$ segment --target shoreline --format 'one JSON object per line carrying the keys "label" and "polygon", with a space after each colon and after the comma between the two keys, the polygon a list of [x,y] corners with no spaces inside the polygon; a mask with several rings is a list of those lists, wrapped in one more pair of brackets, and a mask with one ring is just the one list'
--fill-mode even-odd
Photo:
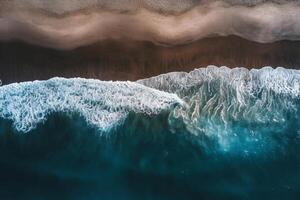
{"label": "shoreline", "polygon": [[207,5],[199,5],[186,12],[176,15],[166,15],[141,8],[133,12],[125,13],[112,12],[108,10],[88,10],[80,12],[72,12],[67,15],[59,17],[47,14],[37,9],[16,8],[11,10],[0,11],[0,41],[12,41],[18,39],[36,45],[63,50],[71,50],[80,47],[93,44],[107,40],[116,40],[120,41],[125,40],[146,41],[154,43],[161,46],[171,46],[184,45],[199,40],[210,37],[235,35],[253,41],[264,43],[269,43],[286,39],[296,41],[300,41],[300,24],[298,19],[300,18],[300,7],[298,3],[289,3],[280,5],[272,3],[264,3],[253,7],[241,6],[228,6],[219,2],[214,2]]}
{"label": "shoreline", "polygon": [[192,44],[182,45],[174,47],[165,47],[157,46],[149,42],[125,41],[120,42],[112,41],[106,41],[68,51],[57,50],[33,45],[20,42],[5,42],[0,43],[0,80],[2,80],[2,84],[7,84],[17,82],[48,79],[56,76],[69,78],[74,77],[91,78],[103,80],[130,80],[132,81],[174,71],[183,71],[187,72],[196,68],[205,67],[209,65],[224,66],[230,67],[260,68],[266,66],[300,69],[300,41],[283,41],[267,44],[263,44],[250,41],[234,36],[220,37],[202,39]]}

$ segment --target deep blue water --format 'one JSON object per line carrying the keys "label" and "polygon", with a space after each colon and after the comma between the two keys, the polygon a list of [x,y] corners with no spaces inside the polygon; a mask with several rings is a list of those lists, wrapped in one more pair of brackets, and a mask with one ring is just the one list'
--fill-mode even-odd
{"label": "deep blue water", "polygon": [[94,80],[57,78],[46,81],[15,84],[0,87],[0,199],[230,199],[300,199],[300,72],[295,70],[264,68],[260,70],[233,69],[209,67],[186,73],[172,73],[138,81],[138,83],[122,82],[103,82]]}

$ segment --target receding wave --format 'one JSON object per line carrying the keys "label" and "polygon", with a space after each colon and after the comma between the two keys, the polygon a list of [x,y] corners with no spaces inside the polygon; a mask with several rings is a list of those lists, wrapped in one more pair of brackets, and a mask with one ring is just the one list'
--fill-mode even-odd
{"label": "receding wave", "polygon": [[[182,13],[173,13],[169,14],[161,13],[141,7],[128,13],[114,12],[108,9],[92,9],[85,11],[76,11],[56,16],[47,14],[34,7],[29,9],[25,6],[17,6],[17,4],[6,9],[1,10],[0,25],[0,40],[11,40],[18,39],[35,44],[60,49],[71,49],[109,39],[116,40],[126,40],[149,41],[159,45],[169,45],[167,46],[189,43],[206,37],[235,35],[252,41],[264,43],[285,40],[299,40],[300,33],[299,14],[300,7],[298,2],[293,1],[209,1],[207,2],[192,4],[192,8]],[[53,4],[49,5],[43,2],[39,3],[49,9],[64,8],[59,4]],[[167,4],[166,9],[171,6],[175,3]],[[157,10],[161,10],[158,5],[165,7],[161,4],[157,3],[158,7]],[[66,9],[73,7],[65,4]]]}
{"label": "receding wave", "polygon": [[136,10],[141,8],[145,8],[153,10],[167,13],[172,12],[183,12],[193,8],[193,7],[201,5],[208,5],[217,2],[221,2],[227,5],[232,6],[254,6],[259,5],[265,3],[274,3],[279,5],[283,4],[292,3],[296,1],[294,0],[234,0],[120,0],[116,1],[114,0],[110,1],[104,0],[65,0],[63,4],[58,0],[53,0],[51,3],[40,0],[12,0],[0,2],[0,6],[8,8],[12,6],[24,8],[39,9],[44,10],[48,12],[58,14],[63,14],[83,10],[90,8],[99,8],[111,10],[124,11],[129,11]]}
{"label": "receding wave", "polygon": [[[137,199],[149,197],[156,199],[182,199],[192,194],[191,199],[228,197],[229,198],[258,198],[273,197],[278,200],[283,195],[290,199],[297,199],[299,174],[300,126],[299,120],[300,112],[300,71],[267,67],[260,69],[230,68],[209,66],[189,72],[175,72],[133,82],[110,82],[82,79],[71,79],[55,78],[50,80],[11,84],[0,87],[0,143],[1,167],[12,173],[23,171],[34,173],[34,177],[59,177],[60,181],[80,180],[83,184],[92,183],[88,188],[81,186],[77,191],[85,190],[96,199],[100,195],[117,199],[124,197]],[[66,188],[71,197],[88,198]],[[108,186],[114,195],[107,193]],[[7,190],[11,189],[8,183]],[[31,177],[30,182],[35,182]]]}

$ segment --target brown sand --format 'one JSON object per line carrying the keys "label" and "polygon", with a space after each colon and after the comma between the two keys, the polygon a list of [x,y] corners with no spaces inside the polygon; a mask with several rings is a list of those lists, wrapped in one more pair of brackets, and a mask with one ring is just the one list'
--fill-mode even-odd
{"label": "brown sand", "polygon": [[95,78],[105,80],[135,80],[160,74],[172,71],[189,71],[195,68],[204,67],[211,64],[219,66],[257,68],[265,66],[282,66],[288,68],[300,68],[300,41],[284,41],[267,44],[262,44],[248,41],[234,36],[231,37],[220,37],[203,39],[191,44],[173,47],[160,47],[148,42],[137,42],[129,41],[119,42],[107,41],[69,51],[61,51],[17,42],[11,43],[0,43],[0,78],[4,84],[15,82],[42,79],[47,79],[55,76],[68,77],[76,77]]}

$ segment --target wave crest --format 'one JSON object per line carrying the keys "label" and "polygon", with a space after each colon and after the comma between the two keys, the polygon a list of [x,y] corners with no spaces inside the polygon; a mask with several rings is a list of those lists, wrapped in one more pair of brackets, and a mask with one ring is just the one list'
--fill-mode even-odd
{"label": "wave crest", "polygon": [[55,78],[45,81],[40,81],[17,83],[0,87],[0,117],[12,120],[17,131],[28,132],[35,128],[38,123],[44,122],[49,114],[58,112],[71,113],[78,113],[86,119],[89,124],[94,125],[102,131],[107,131],[114,127],[124,120],[129,112],[153,114],[158,114],[163,110],[171,108],[174,104],[181,103],[181,100],[175,95],[148,88],[139,84],[131,82],[109,82],[77,78],[73,79]]}
{"label": "wave crest", "polygon": [[248,70],[244,68],[240,68],[230,69],[226,67],[218,68],[214,66],[208,66],[210,67],[197,69],[189,73],[181,72],[175,72],[137,81],[140,83],[153,88],[172,93],[177,93],[188,105],[175,108],[170,118],[170,122],[174,127],[178,126],[178,120],[183,122],[189,132],[198,135],[204,134],[211,137],[216,137],[223,146],[231,144],[235,141],[239,144],[241,144],[237,137],[253,142],[258,141],[263,142],[263,137],[271,144],[269,139],[274,136],[274,133],[283,134],[292,126],[298,126],[300,91],[300,72],[297,70],[290,70],[282,68],[278,68],[274,69],[270,67]]}
{"label": "wave crest", "polygon": [[[113,128],[118,127],[117,133],[145,132],[151,134],[160,132],[187,133],[187,135],[204,136],[210,140],[216,140],[217,146],[226,151],[233,148],[239,151],[255,152],[274,147],[280,143],[274,137],[285,139],[289,134],[299,137],[300,95],[300,71],[281,68],[274,69],[270,67],[248,70],[244,68],[231,69],[223,67],[208,66],[210,67],[197,69],[189,73],[181,72],[175,72],[137,81],[137,83],[129,82],[110,82],[82,79],[70,79],[56,78],[45,81],[38,81],[12,84],[0,87],[0,117],[12,121],[17,131],[28,132],[34,129],[38,124],[47,120],[50,114],[61,112],[65,114],[77,113],[91,125],[98,127],[101,133],[108,132]],[[155,125],[150,126],[150,118],[141,115],[160,115],[164,109],[168,111],[167,115],[163,114],[153,120]],[[131,112],[133,114],[130,120],[126,120]],[[198,139],[205,143],[206,139]],[[162,119],[167,120],[161,124]]]}

